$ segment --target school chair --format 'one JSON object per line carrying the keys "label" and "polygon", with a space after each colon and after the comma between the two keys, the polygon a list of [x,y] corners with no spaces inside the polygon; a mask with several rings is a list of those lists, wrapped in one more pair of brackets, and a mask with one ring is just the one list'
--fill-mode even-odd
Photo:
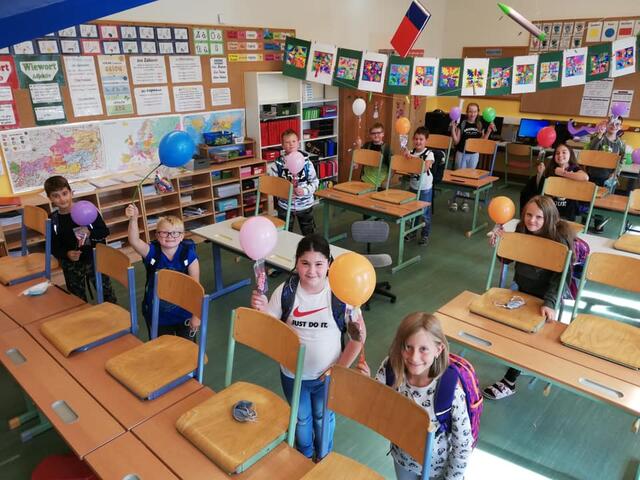
{"label": "school chair", "polygon": [[[128,256],[121,251],[102,244],[97,244],[94,250],[94,264],[97,300],[98,304],[64,315],[43,323],[40,327],[42,334],[66,357],[77,352],[83,352],[108,342],[128,333],[136,335],[138,330],[135,279],[135,272]],[[118,282],[127,289],[129,298],[129,310],[108,302],[104,302],[102,274]]]}
{"label": "school chair", "polygon": [[[106,370],[140,399],[151,400],[158,397],[192,378],[202,383],[204,370],[209,298],[198,281],[185,274],[170,270],[163,269],[156,272],[153,299],[151,340],[130,350],[108,360],[105,365]],[[158,327],[160,299],[183,308],[193,315],[200,318],[201,322],[198,344],[184,338],[173,335],[163,335],[158,338]]]}
{"label": "school chair", "polygon": [[[495,246],[490,266],[484,293],[473,301],[470,305],[471,312],[530,333],[538,331],[545,324],[545,318],[540,314],[540,310],[544,303],[543,299],[521,292],[505,288],[506,282],[507,262],[518,262],[554,272],[561,275],[556,294],[556,311],[559,317],[562,313],[562,300],[572,255],[571,250],[564,244],[533,235],[528,235],[523,233],[511,232],[504,233]],[[498,287],[491,287],[495,265],[498,258],[502,266]],[[513,296],[521,297],[525,303],[518,308],[513,309],[505,308]]]}
{"label": "school chair", "polygon": [[[386,253],[380,254],[371,254],[371,243],[382,243],[387,241],[389,234],[389,224],[385,222],[381,221],[364,220],[354,222],[351,227],[351,234],[354,241],[358,243],[362,243],[366,244],[366,253],[364,256],[371,262],[375,269],[385,268],[393,264],[392,256]],[[373,293],[389,298],[391,303],[395,303],[397,299],[396,295],[390,292],[391,286],[389,282],[384,281],[382,282],[377,282]],[[365,310],[369,310],[369,300],[364,305]]]}
{"label": "school chair", "polygon": [[638,254],[640,254],[640,235],[632,233],[624,233],[628,230],[632,230],[632,226],[630,224],[627,228],[627,218],[631,209],[638,211],[640,211],[640,189],[636,189],[631,192],[628,198],[622,220],[619,238],[614,243],[614,248],[620,250]]}
{"label": "school chair", "polygon": [[616,169],[620,160],[619,154],[611,152],[591,150],[581,150],[577,158],[577,161],[579,165],[587,167],[603,168],[612,170]]}
{"label": "school chair", "polygon": [[640,370],[640,328],[635,324],[628,324],[602,316],[589,313],[578,313],[580,302],[586,283],[591,282],[630,292],[636,295],[640,294],[640,258],[636,258],[608,253],[596,252],[589,256],[586,263],[571,316],[571,322],[562,334],[560,338],[563,344],[636,370]]}
{"label": "school chair", "polygon": [[[431,423],[426,410],[410,399],[390,388],[354,370],[335,365],[331,370],[325,403],[325,411],[328,409],[353,420],[380,434],[422,463],[421,479],[428,479],[431,468],[432,446],[436,428]],[[318,463],[304,476],[302,480],[347,479],[383,479],[383,476],[371,469],[351,459],[335,452],[331,452]],[[323,433],[327,429],[328,415],[323,417]]]}
{"label": "school chair", "polygon": [[412,156],[408,157],[398,154],[396,154],[391,157],[389,173],[387,177],[385,190],[370,194],[371,198],[382,201],[395,204],[402,204],[410,201],[419,200],[419,191],[414,193],[406,190],[394,189],[389,188],[392,175],[398,173],[422,176],[425,171],[425,162],[420,158]]}
{"label": "school chair", "polygon": [[474,139],[469,139],[465,142],[465,146],[464,153],[477,153],[481,155],[487,155],[491,157],[488,170],[490,175],[494,174],[493,173],[494,167],[497,151],[497,142],[492,140],[485,139],[481,139],[473,138]]}
{"label": "school chair", "polygon": [[[293,199],[293,184],[287,180],[283,178],[270,175],[263,175],[258,178],[258,187],[256,195],[256,202],[255,215],[261,215],[270,220],[278,230],[289,230],[289,225]],[[281,199],[286,200],[287,204],[286,213],[286,218],[284,221],[278,217],[270,215],[265,212],[261,214],[260,211],[261,200],[260,199],[261,195],[274,196],[276,200]],[[247,218],[242,218],[237,221],[232,223],[232,228],[239,231]]]}
{"label": "school chair", "polygon": [[365,149],[355,149],[353,152],[349,170],[349,178],[347,182],[340,183],[336,184],[333,188],[340,191],[357,195],[367,193],[376,190],[376,186],[370,183],[352,180],[354,170],[357,166],[364,167],[364,166],[377,167],[379,176],[382,166],[382,161],[383,157],[381,152]]}
{"label": "school chair", "polygon": [[[0,283],[7,285],[12,285],[40,277],[44,277],[49,280],[51,279],[51,269],[58,267],[58,262],[52,258],[51,249],[51,222],[45,210],[35,206],[25,205],[23,208],[21,234],[21,257],[8,256],[0,258]],[[45,237],[45,253],[28,253],[27,230],[33,230]]]}
{"label": "school chair", "polygon": [[506,144],[504,159],[504,184],[499,188],[506,188],[509,184],[508,176],[510,167],[520,171],[526,171],[527,177],[531,174],[533,163],[533,151],[531,145],[510,142]]}
{"label": "school chair", "polygon": [[426,147],[432,150],[434,149],[441,150],[445,153],[445,171],[448,167],[448,162],[449,160],[452,142],[452,138],[450,136],[438,134],[429,134],[426,143]]}
{"label": "school chair", "polygon": [[593,182],[572,180],[564,177],[559,177],[553,176],[545,179],[542,193],[545,195],[559,198],[563,198],[588,203],[589,205],[587,217],[584,225],[573,221],[567,221],[573,230],[577,233],[586,233],[592,216],[597,191],[597,187]]}
{"label": "school chair", "polygon": [[0,227],[0,257],[4,257],[8,255],[8,250],[5,236],[1,224]]}
{"label": "school chair", "polygon": [[[241,307],[232,311],[228,347],[225,378],[225,388],[207,400],[181,416],[176,423],[177,430],[191,442],[219,467],[229,474],[242,473],[285,440],[291,448],[294,444],[305,350],[294,330],[281,320],[250,308]],[[292,402],[291,406],[277,394],[260,386],[245,382],[231,383],[236,343],[242,344],[267,356],[295,374]],[[240,422],[234,419],[232,412],[237,403],[244,400],[251,402],[257,415],[257,421]]]}

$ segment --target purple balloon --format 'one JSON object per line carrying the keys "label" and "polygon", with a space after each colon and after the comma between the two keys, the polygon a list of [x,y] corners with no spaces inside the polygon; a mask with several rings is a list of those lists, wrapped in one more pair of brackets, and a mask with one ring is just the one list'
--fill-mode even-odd
{"label": "purple balloon", "polygon": [[611,108],[611,112],[613,116],[619,117],[625,114],[627,110],[627,108],[625,104],[621,103],[614,103]]}
{"label": "purple balloon", "polygon": [[240,245],[247,256],[254,260],[266,258],[272,251],[275,247],[277,242],[277,230],[272,221],[267,218],[260,216],[254,216],[245,221],[240,230],[239,235]]}
{"label": "purple balloon", "polygon": [[449,117],[450,115],[451,120],[456,121],[456,122],[460,119],[461,115],[461,109],[457,106],[455,106],[450,109]]}
{"label": "purple balloon", "polygon": [[636,148],[632,153],[632,160],[634,164],[640,164],[640,148]]}
{"label": "purple balloon", "polygon": [[88,201],[82,200],[73,204],[71,208],[71,218],[77,225],[82,226],[87,226],[93,223],[96,219],[98,215],[98,211],[95,205]]}

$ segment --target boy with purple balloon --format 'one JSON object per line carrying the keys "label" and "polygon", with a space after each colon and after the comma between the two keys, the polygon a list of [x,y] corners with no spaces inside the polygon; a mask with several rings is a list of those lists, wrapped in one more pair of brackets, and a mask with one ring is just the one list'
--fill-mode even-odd
{"label": "boy with purple balloon", "polygon": [[[57,208],[50,215],[52,223],[52,253],[58,260],[62,268],[67,289],[72,294],[87,302],[86,288],[92,285],[95,291],[95,278],[92,249],[98,243],[105,243],[109,230],[97,209],[91,202],[83,201],[74,203],[72,190],[67,180],[61,176],[52,176],[47,179],[44,184],[45,191],[53,206]],[[109,278],[103,275],[103,286],[104,300],[113,303],[117,303]]]}

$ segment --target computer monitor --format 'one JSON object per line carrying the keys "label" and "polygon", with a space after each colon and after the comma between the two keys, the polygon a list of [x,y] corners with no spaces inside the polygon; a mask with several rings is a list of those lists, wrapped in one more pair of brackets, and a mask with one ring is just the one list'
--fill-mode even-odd
{"label": "computer monitor", "polygon": [[522,118],[520,121],[520,123],[517,134],[517,141],[525,143],[535,143],[538,132],[543,128],[550,125],[549,121],[545,120]]}

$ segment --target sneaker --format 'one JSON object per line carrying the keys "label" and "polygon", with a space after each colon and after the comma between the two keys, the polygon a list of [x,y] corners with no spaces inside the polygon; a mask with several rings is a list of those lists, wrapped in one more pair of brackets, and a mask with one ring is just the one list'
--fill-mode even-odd
{"label": "sneaker", "polygon": [[470,209],[469,205],[466,201],[462,203],[461,207],[461,211],[467,213]]}
{"label": "sneaker", "polygon": [[449,210],[452,212],[456,212],[458,209],[458,205],[455,201],[451,201],[449,205]]}
{"label": "sneaker", "polygon": [[418,244],[418,245],[422,246],[426,246],[428,244],[429,238],[428,236],[423,236],[419,239]]}
{"label": "sneaker", "polygon": [[415,239],[416,238],[416,234],[415,232],[411,232],[407,234],[404,237],[405,242],[409,242]]}
{"label": "sneaker", "polygon": [[490,386],[486,387],[483,391],[483,396],[488,399],[493,400],[499,400],[511,396],[516,393],[515,386],[510,386],[504,379],[497,382]]}
{"label": "sneaker", "polygon": [[610,218],[605,218],[601,217],[595,220],[594,221],[594,228],[596,233],[603,233],[605,225],[609,222]]}

